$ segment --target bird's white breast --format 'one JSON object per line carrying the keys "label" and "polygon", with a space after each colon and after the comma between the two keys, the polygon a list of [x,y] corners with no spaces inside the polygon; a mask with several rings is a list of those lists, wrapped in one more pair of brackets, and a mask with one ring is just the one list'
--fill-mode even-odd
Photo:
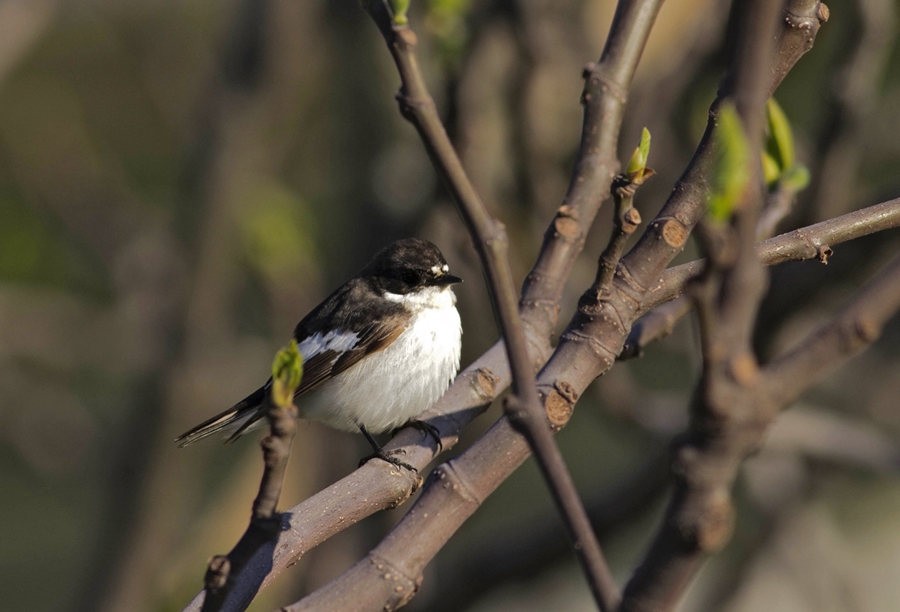
{"label": "bird's white breast", "polygon": [[[455,306],[455,296],[449,288],[434,287],[406,295],[385,294],[387,298],[404,304],[413,314],[405,331],[386,348],[365,358],[336,377],[299,399],[298,407],[303,418],[318,420],[338,429],[356,432],[360,424],[373,433],[384,432],[400,426],[410,419],[419,415],[443,394],[458,371],[461,345],[461,322]],[[321,344],[332,344],[337,341],[336,337]]]}

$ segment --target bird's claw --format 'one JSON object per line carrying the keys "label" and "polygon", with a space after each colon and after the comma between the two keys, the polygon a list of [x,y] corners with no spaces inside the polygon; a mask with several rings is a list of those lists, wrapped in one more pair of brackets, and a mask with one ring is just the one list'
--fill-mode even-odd
{"label": "bird's claw", "polygon": [[410,419],[403,427],[411,427],[425,433],[434,439],[438,448],[438,453],[443,452],[443,446],[439,429],[435,426],[425,421],[414,419]]}
{"label": "bird's claw", "polygon": [[361,467],[370,460],[377,458],[394,465],[398,467],[404,468],[417,474],[419,470],[413,466],[394,457],[394,455],[406,453],[403,449],[398,449],[388,450],[380,449],[375,452],[362,458],[359,463],[359,467]]}

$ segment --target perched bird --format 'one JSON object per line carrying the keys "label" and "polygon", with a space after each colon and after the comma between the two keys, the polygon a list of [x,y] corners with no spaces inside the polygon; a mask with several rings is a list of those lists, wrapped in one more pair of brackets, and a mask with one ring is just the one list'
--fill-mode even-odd
{"label": "perched bird", "polygon": [[[461,345],[461,323],[451,286],[462,281],[449,273],[449,267],[437,246],[425,240],[412,238],[396,241],[380,251],[357,276],[346,282],[301,320],[293,333],[303,358],[303,378],[295,393],[300,418],[319,421],[342,431],[361,431],[376,451],[374,455],[404,467],[411,467],[383,453],[371,434],[393,430],[418,416],[443,394],[458,371]],[[175,440],[183,446],[219,432],[230,434],[230,442],[255,425],[261,425],[266,412],[265,398],[272,380],[229,409],[191,429]]]}

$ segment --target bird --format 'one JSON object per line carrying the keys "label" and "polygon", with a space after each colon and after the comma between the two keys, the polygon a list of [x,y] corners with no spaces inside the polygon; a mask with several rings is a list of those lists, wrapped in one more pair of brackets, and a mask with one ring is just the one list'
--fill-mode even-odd
{"label": "bird", "polygon": [[[393,430],[407,423],[421,428],[440,440],[434,428],[415,419],[444,393],[459,369],[462,327],[452,286],[463,281],[450,273],[448,264],[438,247],[425,239],[409,238],[396,241],[383,248],[358,274],[339,287],[300,321],[293,335],[303,359],[303,376],[295,394],[299,418],[320,422],[342,431],[360,431],[376,451],[359,463],[377,457],[414,471],[413,467],[382,450],[372,435]],[[182,447],[220,432],[228,435],[226,443],[265,423],[268,393],[272,383],[271,377],[267,383],[227,410],[194,427],[175,439]]]}

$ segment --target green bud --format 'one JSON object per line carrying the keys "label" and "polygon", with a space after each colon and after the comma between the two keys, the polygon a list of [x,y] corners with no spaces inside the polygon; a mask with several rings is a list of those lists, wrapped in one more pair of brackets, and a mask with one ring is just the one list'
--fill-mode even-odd
{"label": "green bud", "polygon": [[742,122],[734,105],[730,102],[725,102],[720,108],[718,115],[718,124],[715,136],[716,163],[713,176],[708,216],[715,221],[724,222],[730,218],[743,195],[750,180],[750,151]]}
{"label": "green bud", "polygon": [[296,340],[291,340],[290,346],[278,351],[273,362],[272,369],[273,382],[272,389],[272,397],[275,404],[281,407],[287,407],[292,405],[294,392],[302,379],[302,356],[299,352]]}
{"label": "green bud", "polygon": [[643,128],[639,146],[635,150],[630,160],[626,169],[626,174],[631,181],[639,184],[642,180],[645,171],[650,149],[651,136],[647,127]]}
{"label": "green bud", "polygon": [[408,23],[408,19],[406,15],[410,4],[410,0],[389,0],[389,4],[393,17],[394,24],[399,25],[405,25]]}

